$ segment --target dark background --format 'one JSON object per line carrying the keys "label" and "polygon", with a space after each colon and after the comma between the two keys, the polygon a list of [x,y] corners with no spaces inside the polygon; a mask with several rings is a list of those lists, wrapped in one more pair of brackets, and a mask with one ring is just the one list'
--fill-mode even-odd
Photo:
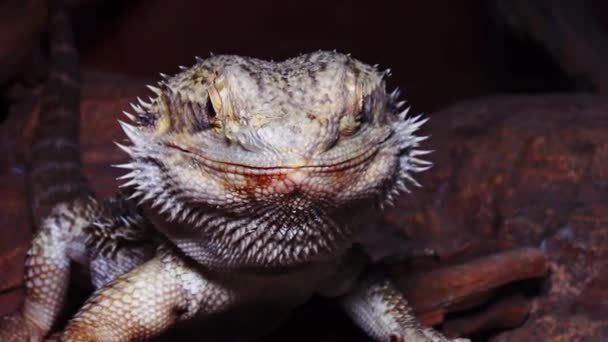
{"label": "dark background", "polygon": [[502,92],[531,92],[563,90],[569,87],[544,51],[502,32],[486,1],[474,0],[450,1],[329,1],[318,0],[298,1],[241,1],[154,0],[133,2],[120,6],[108,3],[83,9],[77,20],[79,42],[85,67],[125,74],[141,78],[158,79],[157,72],[176,73],[178,65],[192,65],[194,55],[205,57],[210,53],[232,53],[277,60],[320,49],[326,49],[352,53],[358,59],[393,70],[392,85],[400,87],[413,105],[424,111],[433,111],[458,100]]}
{"label": "dark background", "polygon": [[[206,57],[209,53],[233,53],[277,60],[320,49],[336,50],[350,53],[363,61],[393,70],[391,86],[399,86],[415,108],[425,112],[435,111],[457,101],[487,95],[507,93],[533,93],[572,90],[574,86],[547,52],[526,37],[512,34],[504,24],[504,20],[495,14],[492,1],[474,0],[444,1],[325,1],[321,0],[291,1],[264,0],[248,1],[150,0],[146,1],[71,0],[78,46],[84,68],[127,75],[133,78],[158,80],[158,72],[175,73],[178,65],[192,65],[196,56]],[[18,22],[15,27],[27,25],[29,19],[37,29],[44,26],[44,6],[30,5],[34,10],[23,8],[12,16],[12,7],[22,7],[20,0],[4,0],[8,5],[0,17]],[[30,52],[43,35],[28,40],[28,44],[9,44],[10,29],[0,33],[0,47],[6,47],[4,54],[28,47]],[[19,58],[10,69],[14,80],[32,68],[30,58]],[[589,1],[591,10],[600,20],[608,7],[602,0]],[[23,3],[44,3],[44,1],[23,1]]]}

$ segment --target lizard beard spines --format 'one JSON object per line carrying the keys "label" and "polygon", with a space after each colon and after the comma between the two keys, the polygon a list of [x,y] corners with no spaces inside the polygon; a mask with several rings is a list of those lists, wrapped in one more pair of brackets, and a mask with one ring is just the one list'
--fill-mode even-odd
{"label": "lizard beard spines", "polygon": [[136,200],[138,206],[147,203],[160,214],[165,216],[168,220],[173,221],[186,222],[190,221],[195,217],[195,213],[193,209],[187,206],[186,202],[181,197],[186,196],[172,183],[171,174],[163,164],[157,160],[158,156],[153,156],[145,147],[134,145],[128,147],[117,143],[119,147],[127,152],[131,158],[131,162],[125,164],[113,165],[116,167],[128,170],[126,174],[116,179],[125,182],[119,187],[132,189],[128,200]]}
{"label": "lizard beard spines", "polygon": [[[130,103],[130,105],[134,113],[134,114],[123,110],[123,114],[128,118],[130,122],[140,127],[144,127],[148,128],[153,127],[159,118],[158,114],[154,112],[154,106],[155,100],[150,96],[148,102],[144,101],[139,97],[137,97],[137,103]],[[159,90],[161,89],[148,85],[149,88]]]}
{"label": "lizard beard spines", "polygon": [[[214,210],[203,210],[189,203],[187,193],[178,189],[172,182],[169,172],[142,147],[130,146],[131,162],[117,166],[129,171],[122,179],[133,191],[133,197],[141,204],[146,202],[166,219],[168,223],[185,224],[192,233],[191,239],[174,241],[179,248],[199,262],[220,267],[263,266],[278,266],[295,264],[329,256],[340,251],[349,241],[352,235],[350,228],[346,225],[335,222],[325,210],[316,205],[302,207],[298,199],[292,199],[296,202],[267,202],[263,205],[245,204],[240,212],[229,212]],[[169,224],[166,234],[171,237],[172,232]]]}
{"label": "lizard beard spines", "polygon": [[128,188],[132,191],[128,200],[136,200],[138,205],[147,203],[159,213],[167,215],[171,221],[179,220],[184,221],[188,219],[191,211],[179,200],[179,194],[171,179],[171,174],[167,168],[161,161],[160,152],[150,147],[146,134],[138,128],[122,122],[120,122],[126,135],[132,143],[129,147],[116,142],[116,144],[119,148],[128,154],[130,158],[130,162],[112,166],[127,170],[127,173],[117,178],[124,183],[119,186],[122,188]]}
{"label": "lizard beard spines", "polygon": [[[294,214],[288,205],[270,204],[252,208],[246,216],[219,212],[201,214],[198,219],[201,223],[198,229],[200,235],[195,239],[182,239],[178,237],[174,241],[182,251],[199,263],[213,267],[268,267],[292,265],[319,259],[327,258],[343,249],[343,245],[349,244],[352,232],[348,226],[333,221],[328,213],[321,208],[313,207],[299,214]],[[166,232],[171,237],[171,231]]]}
{"label": "lizard beard spines", "polygon": [[[433,151],[417,149],[422,141],[428,139],[428,136],[418,136],[414,134],[430,119],[424,118],[422,114],[413,117],[408,115],[410,108],[409,106],[397,114],[399,120],[395,125],[395,131],[397,138],[398,158],[399,156],[397,178],[387,187],[383,198],[381,198],[380,206],[382,209],[385,205],[393,205],[396,197],[403,193],[409,193],[408,183],[412,184],[417,187],[422,187],[413,177],[412,174],[422,172],[432,167],[433,163],[419,158],[419,157],[430,153]],[[396,108],[402,107],[406,102],[395,102],[399,94],[398,90],[395,91],[389,95]]]}

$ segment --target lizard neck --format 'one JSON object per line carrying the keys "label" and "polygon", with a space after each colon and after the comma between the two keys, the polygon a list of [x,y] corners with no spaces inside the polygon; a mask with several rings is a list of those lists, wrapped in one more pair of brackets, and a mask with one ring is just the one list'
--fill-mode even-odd
{"label": "lizard neck", "polygon": [[255,208],[241,213],[209,210],[202,213],[194,223],[171,221],[149,207],[145,209],[154,226],[170,240],[183,253],[205,267],[222,269],[283,270],[297,268],[308,264],[327,261],[342,255],[353,243],[355,236],[353,228],[363,210],[360,204],[337,209],[329,209],[311,205],[304,210],[298,211],[289,205],[273,205],[266,207]]}

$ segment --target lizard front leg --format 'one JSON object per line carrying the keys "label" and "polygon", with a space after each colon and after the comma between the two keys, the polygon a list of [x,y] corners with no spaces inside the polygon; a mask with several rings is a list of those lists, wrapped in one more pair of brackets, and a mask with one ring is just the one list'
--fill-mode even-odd
{"label": "lizard front leg", "polygon": [[[451,341],[432,328],[422,326],[416,319],[406,300],[400,291],[395,288],[388,278],[380,275],[368,275],[347,294],[341,298],[341,306],[354,322],[376,341],[445,342]],[[455,341],[469,341],[466,339],[456,339]]]}
{"label": "lizard front leg", "polygon": [[42,222],[40,230],[36,236],[26,258],[24,279],[26,288],[24,304],[19,311],[11,316],[5,317],[0,320],[0,341],[39,341],[47,334],[58,315],[63,305],[69,280],[70,264],[72,259],[82,259],[84,255],[84,245],[81,241],[83,228],[96,213],[96,203],[91,201],[77,201],[69,205],[63,204],[56,206],[47,218]]}
{"label": "lizard front leg", "polygon": [[224,308],[230,303],[233,296],[217,283],[204,278],[202,274],[178,256],[169,251],[161,251],[159,255],[144,264],[117,278],[94,293],[80,311],[67,325],[61,337],[61,341],[123,341],[146,340],[161,333],[179,321],[190,318],[194,315],[215,312]]}

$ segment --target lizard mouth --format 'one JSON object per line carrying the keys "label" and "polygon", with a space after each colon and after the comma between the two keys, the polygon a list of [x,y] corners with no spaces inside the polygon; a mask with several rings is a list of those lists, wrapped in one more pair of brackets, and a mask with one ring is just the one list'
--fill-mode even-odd
{"label": "lizard mouth", "polygon": [[357,167],[367,163],[374,158],[380,147],[373,147],[349,156],[327,161],[322,159],[316,160],[313,158],[302,163],[300,162],[292,164],[288,163],[266,166],[257,165],[235,161],[220,160],[207,156],[192,149],[172,143],[165,143],[165,146],[194,158],[201,163],[204,167],[218,172],[243,175],[264,175],[283,174],[295,170],[307,171],[309,173],[337,173],[346,171]]}

